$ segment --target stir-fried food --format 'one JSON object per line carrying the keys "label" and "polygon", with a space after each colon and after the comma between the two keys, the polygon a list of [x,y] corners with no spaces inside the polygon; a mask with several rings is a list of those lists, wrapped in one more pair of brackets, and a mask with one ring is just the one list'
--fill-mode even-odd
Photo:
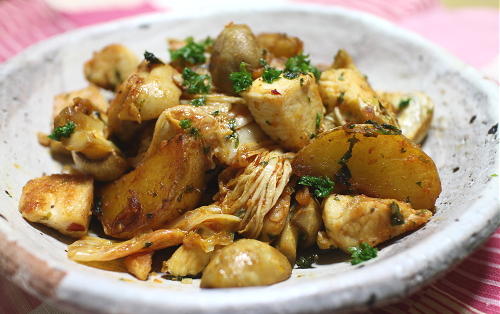
{"label": "stir-fried food", "polygon": [[[434,105],[429,97],[420,91],[376,92],[347,52],[339,49],[329,67],[316,68],[300,38],[281,33],[254,34],[248,25],[229,23],[215,39],[168,39],[170,59],[145,50],[142,62],[129,48],[119,44],[110,44],[94,54],[84,65],[84,75],[90,86],[58,95],[54,99],[50,134],[38,133],[38,140],[54,154],[62,154],[72,158],[71,174],[54,174],[27,181],[18,208],[27,221],[43,224],[77,240],[67,247],[68,259],[87,265],[118,265],[140,280],[148,280],[152,273],[164,273],[168,279],[199,278],[202,289],[271,285],[289,279],[295,265],[300,269],[315,267],[319,252],[338,250],[352,255],[351,264],[358,264],[377,257],[379,244],[417,229],[431,219],[441,190],[440,178],[433,160],[418,145],[425,139],[432,120]],[[89,229],[91,216],[102,225],[104,235]]]}

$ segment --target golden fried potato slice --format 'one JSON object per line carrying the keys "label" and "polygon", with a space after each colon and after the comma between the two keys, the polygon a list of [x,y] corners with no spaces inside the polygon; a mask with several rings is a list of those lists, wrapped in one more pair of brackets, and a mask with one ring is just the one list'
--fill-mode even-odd
{"label": "golden fried potato slice", "polygon": [[128,256],[124,260],[124,264],[128,272],[135,276],[137,278],[141,280],[147,280],[152,268],[152,262],[153,252],[141,252],[143,253],[138,253]]}
{"label": "golden fried potato slice", "polygon": [[319,238],[322,243],[318,243],[320,247],[328,247],[339,248],[345,251],[350,247],[354,247],[358,246],[362,243],[367,243],[374,246],[409,231],[413,230],[426,223],[432,215],[432,212],[426,209],[416,210],[412,208],[408,203],[402,202],[392,199],[383,199],[373,198],[362,195],[355,196],[332,194],[324,201],[323,216],[323,220],[326,230],[326,234]]}
{"label": "golden fried potato slice", "polygon": [[102,215],[101,220],[106,234],[119,238],[129,238],[143,231],[157,228],[181,215],[186,211],[195,208],[198,203],[205,188],[206,172],[208,165],[203,149],[203,145],[200,138],[187,134],[179,134],[168,141],[164,141],[156,152],[147,158],[132,171],[102,189],[101,195],[102,209]]}
{"label": "golden fried potato slice", "polygon": [[352,191],[374,197],[389,198],[410,202],[414,208],[433,208],[436,200],[441,191],[441,183],[437,169],[432,159],[415,144],[392,128],[364,124],[362,125],[354,125],[338,128],[322,134],[308,145],[298,152],[292,166],[295,173],[300,176],[310,175],[315,176],[326,176],[342,183],[349,185]]}
{"label": "golden fried potato slice", "polygon": [[53,175],[45,176],[31,180],[24,186],[19,205],[19,209],[25,219],[30,221],[44,224],[66,235],[74,237],[80,237],[86,234],[88,230],[89,221],[93,199],[93,181],[92,177],[84,175],[55,174]]}

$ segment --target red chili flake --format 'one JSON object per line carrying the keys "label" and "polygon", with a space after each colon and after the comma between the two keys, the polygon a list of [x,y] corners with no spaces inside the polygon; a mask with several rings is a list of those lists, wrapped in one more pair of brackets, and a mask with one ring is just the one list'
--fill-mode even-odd
{"label": "red chili flake", "polygon": [[75,223],[71,223],[67,228],[66,230],[69,231],[85,231],[85,227],[80,224]]}
{"label": "red chili flake", "polygon": [[275,89],[273,89],[272,91],[271,89],[271,94],[276,95],[280,95],[282,94]]}

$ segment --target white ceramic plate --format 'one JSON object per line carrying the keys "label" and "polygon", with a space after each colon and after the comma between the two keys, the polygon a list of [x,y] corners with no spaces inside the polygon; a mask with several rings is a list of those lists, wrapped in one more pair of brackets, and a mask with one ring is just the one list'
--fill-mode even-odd
{"label": "white ceramic plate", "polygon": [[[92,311],[130,313],[237,313],[258,312],[281,313],[327,311],[338,309],[361,308],[405,296],[464,257],[499,225],[498,179],[489,175],[498,172],[496,157],[498,146],[497,134],[487,133],[498,120],[498,94],[495,86],[475,71],[419,37],[374,17],[338,8],[291,5],[269,6],[242,11],[227,9],[201,13],[156,14],[75,31],[46,41],[27,50],[0,68],[0,190],[0,269],[19,285],[43,298],[66,308]],[[41,175],[60,171],[60,167],[36,141],[36,131],[49,131],[49,120],[53,95],[85,86],[81,65],[94,51],[112,42],[124,43],[141,55],[145,49],[167,58],[165,37],[215,36],[228,21],[249,24],[255,32],[280,31],[299,36],[315,62],[329,63],[337,50],[342,47],[348,50],[376,88],[403,91],[422,90],[432,97],[437,107],[432,128],[424,148],[435,160],[442,179],[443,191],[437,203],[437,213],[425,227],[382,248],[379,257],[362,265],[352,266],[347,262],[321,265],[313,269],[295,270],[291,279],[274,286],[223,290],[199,290],[196,280],[192,285],[169,281],[160,283],[140,282],[125,274],[100,270],[74,263],[65,257],[65,242],[53,233],[45,234],[40,227],[32,225],[23,220],[16,209],[21,189],[27,180]],[[472,115],[477,118],[470,124]]]}

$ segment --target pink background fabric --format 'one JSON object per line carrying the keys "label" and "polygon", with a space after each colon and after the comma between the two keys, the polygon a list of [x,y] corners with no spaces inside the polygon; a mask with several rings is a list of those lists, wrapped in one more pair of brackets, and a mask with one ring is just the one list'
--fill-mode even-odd
{"label": "pink background fabric", "polygon": [[[478,8],[452,9],[443,8],[437,0],[290,0],[295,2],[312,3],[323,5],[338,5],[371,13],[389,20],[403,27],[418,33],[446,49],[467,63],[481,69],[488,69],[498,63],[499,47],[499,13],[497,9]],[[395,304],[371,310],[375,313],[500,313],[500,228],[494,235],[479,249],[445,276],[411,296]],[[62,11],[49,7],[43,0],[0,0],[0,64],[32,44],[51,36],[79,27],[104,22],[123,17],[166,10],[165,6],[155,6],[152,2],[144,1],[126,8],[68,12]],[[29,295],[0,277],[0,313],[15,314],[51,312],[58,311]],[[498,81],[498,68],[495,69],[492,79]],[[175,6],[167,9],[175,11]]]}

